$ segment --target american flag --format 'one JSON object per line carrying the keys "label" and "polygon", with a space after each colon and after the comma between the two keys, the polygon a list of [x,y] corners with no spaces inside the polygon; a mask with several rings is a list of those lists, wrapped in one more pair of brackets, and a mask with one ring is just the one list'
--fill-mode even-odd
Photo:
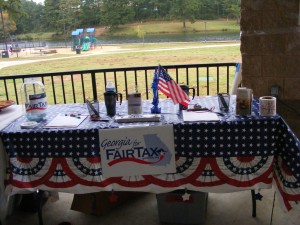
{"label": "american flag", "polygon": [[188,96],[181,88],[170,76],[165,70],[164,68],[160,67],[158,67],[158,69],[156,71],[158,79],[158,89],[167,96],[171,98],[175,104],[179,103],[187,107],[190,100]]}

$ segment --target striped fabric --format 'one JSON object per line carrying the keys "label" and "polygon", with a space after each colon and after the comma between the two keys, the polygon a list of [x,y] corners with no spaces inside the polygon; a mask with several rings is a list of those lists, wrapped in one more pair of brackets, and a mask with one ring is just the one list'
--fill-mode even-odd
{"label": "striped fabric", "polygon": [[181,88],[170,76],[165,70],[164,68],[160,67],[156,70],[156,72],[158,76],[158,89],[167,96],[171,98],[173,100],[174,104],[178,104],[179,103],[185,106],[188,106],[188,103],[190,100],[188,96]]}

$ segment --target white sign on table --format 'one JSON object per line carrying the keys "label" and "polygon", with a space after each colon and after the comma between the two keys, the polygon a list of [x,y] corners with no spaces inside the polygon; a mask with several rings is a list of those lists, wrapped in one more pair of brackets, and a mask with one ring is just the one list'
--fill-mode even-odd
{"label": "white sign on table", "polygon": [[173,125],[165,125],[163,126],[137,127],[113,129],[101,129],[99,133],[101,160],[103,176],[106,177],[132,176],[137,175],[151,175],[169,173],[176,173],[175,159],[174,140]]}

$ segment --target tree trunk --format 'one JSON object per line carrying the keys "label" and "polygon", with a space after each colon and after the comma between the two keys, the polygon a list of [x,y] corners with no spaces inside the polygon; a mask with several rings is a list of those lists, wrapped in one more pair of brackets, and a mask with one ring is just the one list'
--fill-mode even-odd
{"label": "tree trunk", "polygon": [[187,21],[183,20],[183,26],[184,30],[186,27],[186,22]]}

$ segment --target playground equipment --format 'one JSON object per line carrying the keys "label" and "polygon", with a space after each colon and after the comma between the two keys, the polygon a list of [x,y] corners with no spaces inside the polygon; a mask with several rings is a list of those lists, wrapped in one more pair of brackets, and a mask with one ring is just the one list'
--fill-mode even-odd
{"label": "playground equipment", "polygon": [[73,51],[78,48],[81,48],[81,44],[83,41],[84,30],[82,29],[76,29],[74,32],[73,30],[71,34],[72,36],[72,49]]}
{"label": "playground equipment", "polygon": [[[80,51],[78,50],[87,51],[96,47],[97,40],[95,37],[95,28],[87,28],[86,30],[86,34],[84,34],[84,30],[82,29],[76,29],[76,31],[73,31],[72,34],[72,50]],[[79,51],[78,53],[80,53]]]}
{"label": "playground equipment", "polygon": [[84,39],[83,43],[81,47],[82,50],[84,51],[88,51],[90,48],[90,42],[91,44],[90,39],[87,35]]}
{"label": "playground equipment", "polygon": [[91,48],[95,48],[96,47],[97,39],[95,37],[95,28],[88,28],[87,27],[86,32],[90,39],[90,46]]}

